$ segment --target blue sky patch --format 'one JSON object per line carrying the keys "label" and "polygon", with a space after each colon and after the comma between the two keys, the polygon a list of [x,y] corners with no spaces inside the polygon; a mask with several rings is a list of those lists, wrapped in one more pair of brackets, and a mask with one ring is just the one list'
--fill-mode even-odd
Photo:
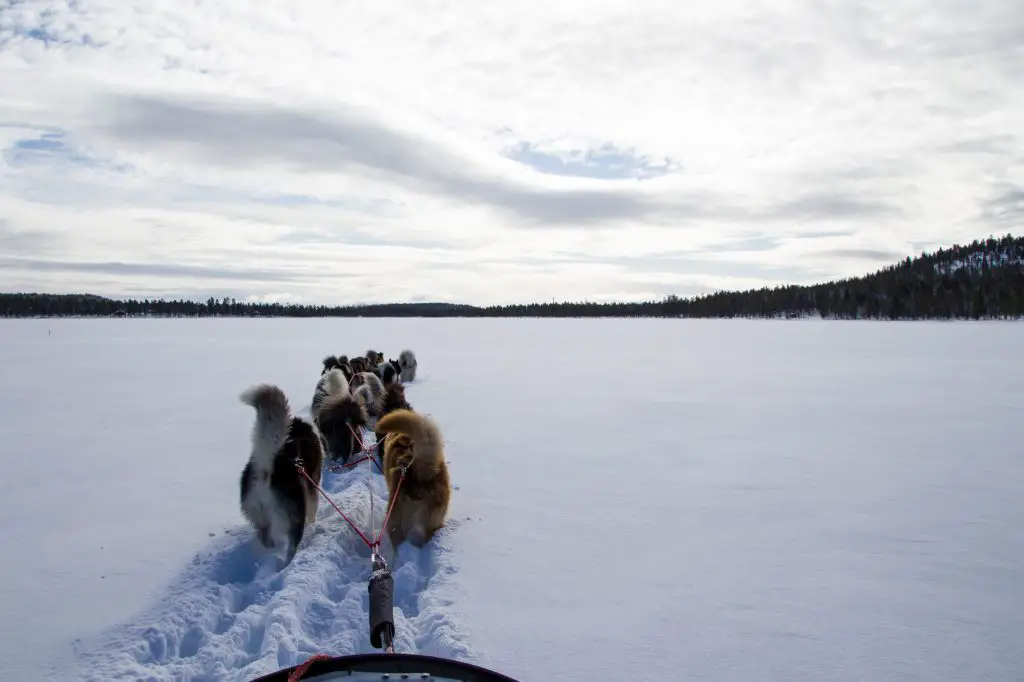
{"label": "blue sky patch", "polygon": [[520,142],[517,146],[505,152],[506,156],[531,167],[540,172],[555,175],[601,179],[645,179],[664,175],[672,169],[672,165],[667,159],[661,164],[652,164],[648,160],[617,149],[611,145],[603,145],[596,149],[573,151],[565,159],[560,155],[540,151],[530,143]]}

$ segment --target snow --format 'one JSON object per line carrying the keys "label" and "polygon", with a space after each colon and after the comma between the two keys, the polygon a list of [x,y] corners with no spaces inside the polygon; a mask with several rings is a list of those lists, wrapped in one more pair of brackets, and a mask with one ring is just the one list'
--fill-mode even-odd
{"label": "snow", "polygon": [[[0,473],[1,604],[0,677],[21,680],[242,680],[325,653],[370,651],[366,627],[368,550],[325,501],[291,567],[270,571],[238,509],[238,478],[247,456],[254,411],[237,400],[242,389],[265,380],[282,386],[297,411],[307,408],[325,355],[379,348],[390,358],[411,347],[419,359],[417,379],[406,388],[412,406],[435,417],[445,433],[454,491],[450,525],[420,552],[404,546],[396,574],[397,649],[471,660],[524,680],[665,679],[705,680],[1020,679],[1024,674],[1024,567],[1024,465],[1019,436],[1024,326],[1008,322],[947,323],[711,320],[365,319],[81,319],[0,321],[0,418],[5,444]],[[381,477],[362,468],[324,475],[325,490],[359,524],[369,525],[370,485],[378,527],[386,493]]]}

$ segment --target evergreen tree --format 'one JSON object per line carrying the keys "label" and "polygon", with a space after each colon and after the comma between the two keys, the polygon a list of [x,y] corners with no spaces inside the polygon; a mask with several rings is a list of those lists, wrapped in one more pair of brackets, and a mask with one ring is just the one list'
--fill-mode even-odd
{"label": "evergreen tree", "polygon": [[44,294],[22,293],[0,294],[0,317],[143,316],[197,317],[204,316],[303,317],[714,317],[796,317],[814,314],[833,319],[972,319],[1021,317],[1024,313],[1024,238],[1009,236],[990,238],[906,259],[869,275],[810,286],[774,286],[753,290],[707,294],[684,299],[672,294],[659,301],[632,303],[553,302],[481,307],[441,303],[382,304],[349,306],[300,305],[276,303],[244,303],[228,297],[218,300],[211,296],[204,302],[181,300],[115,300],[87,294]]}

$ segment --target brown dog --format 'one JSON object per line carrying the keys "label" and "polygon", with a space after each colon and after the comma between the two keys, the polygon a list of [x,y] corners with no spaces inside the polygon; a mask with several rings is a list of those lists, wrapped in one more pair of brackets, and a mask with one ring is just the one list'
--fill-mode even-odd
{"label": "brown dog", "polygon": [[368,369],[375,369],[382,360],[383,354],[377,351],[371,350],[367,351],[364,357],[367,361]]}
{"label": "brown dog", "polygon": [[[375,432],[384,435],[383,467],[389,494],[388,506],[393,505],[387,530],[396,558],[398,545],[407,540],[416,547],[422,547],[444,525],[451,495],[451,485],[444,454],[442,433],[433,419],[408,409],[398,409],[382,417],[375,426]],[[401,479],[403,466],[406,470],[404,480]]]}

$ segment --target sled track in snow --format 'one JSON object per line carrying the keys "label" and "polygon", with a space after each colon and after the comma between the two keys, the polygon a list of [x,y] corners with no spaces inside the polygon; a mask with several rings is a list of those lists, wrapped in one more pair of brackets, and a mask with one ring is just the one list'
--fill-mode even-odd
{"label": "sled track in snow", "polygon": [[[95,647],[80,656],[78,680],[130,680],[212,682],[216,680],[243,681],[302,662],[318,652],[333,655],[373,652],[368,636],[368,602],[369,548],[322,497],[316,524],[309,525],[292,565],[277,573],[275,559],[259,546],[249,525],[231,528],[197,555],[154,606],[131,623],[104,633]],[[394,567],[396,651],[428,654],[469,661],[474,659],[464,631],[448,612],[449,600],[441,595],[457,570],[448,540],[460,523],[453,517],[422,551],[405,544]],[[366,468],[360,465],[349,471],[324,473],[322,487],[362,530],[370,527],[370,505]],[[382,475],[370,477],[377,528],[382,520],[387,494]]]}

